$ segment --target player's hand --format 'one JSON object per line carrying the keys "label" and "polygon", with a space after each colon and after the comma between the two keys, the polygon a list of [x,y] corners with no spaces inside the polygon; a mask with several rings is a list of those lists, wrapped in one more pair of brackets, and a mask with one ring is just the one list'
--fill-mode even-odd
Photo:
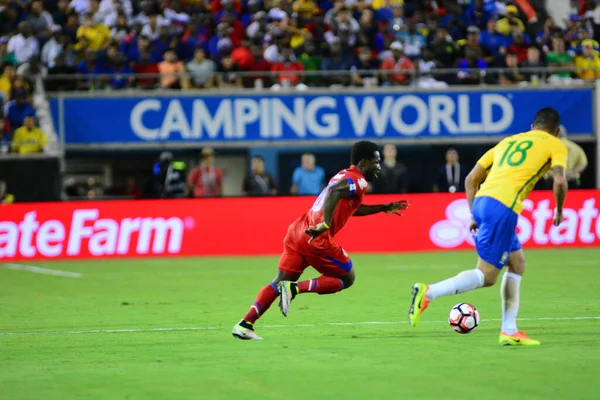
{"label": "player's hand", "polygon": [[554,226],[558,226],[563,222],[564,218],[562,214],[562,212],[558,212],[558,211],[556,208],[554,211],[554,217],[553,222]]}
{"label": "player's hand", "polygon": [[311,226],[307,229],[306,228],[305,233],[310,237],[308,241],[308,243],[310,243],[317,237],[328,230],[329,228],[326,227],[324,223],[319,223],[319,224]]}
{"label": "player's hand", "polygon": [[399,200],[401,201],[386,203],[383,207],[383,212],[387,213],[388,214],[395,214],[399,216],[403,216],[397,211],[407,209],[409,206],[409,202],[406,200]]}
{"label": "player's hand", "polygon": [[472,234],[476,233],[478,229],[478,225],[473,218],[472,220],[471,218],[471,224],[470,222],[469,229]]}

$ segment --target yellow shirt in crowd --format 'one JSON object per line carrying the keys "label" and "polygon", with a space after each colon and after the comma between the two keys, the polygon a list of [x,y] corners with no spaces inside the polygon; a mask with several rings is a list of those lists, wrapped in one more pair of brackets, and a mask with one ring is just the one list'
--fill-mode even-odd
{"label": "yellow shirt in crowd", "polygon": [[593,53],[591,57],[577,56],[575,60],[575,66],[577,70],[577,74],[579,78],[588,81],[592,81],[597,79],[600,75],[600,57],[597,53]]}
{"label": "yellow shirt in crowd", "polygon": [[567,167],[567,158],[568,152],[566,147],[561,140],[544,131],[534,130],[505,138],[493,148],[487,152],[477,163],[490,172],[475,197],[487,196],[498,200],[519,215],[523,209],[523,201],[533,189],[538,180],[549,170],[556,166]]}
{"label": "yellow shirt in crowd", "polygon": [[44,132],[40,128],[36,127],[30,130],[24,126],[16,129],[11,145],[12,151],[21,154],[29,154],[42,152],[47,144],[48,140]]}
{"label": "yellow shirt in crowd", "polygon": [[[511,34],[511,29],[510,20],[506,17],[501,19],[497,22],[497,26],[496,28],[498,33],[505,36],[510,36]],[[513,19],[517,24],[521,33],[525,32],[525,26],[523,22],[518,18]]]}
{"label": "yellow shirt in crowd", "polygon": [[[399,3],[400,4],[404,4],[404,0],[372,0],[372,1],[371,5],[374,10],[377,10],[384,7],[389,7],[393,4]],[[389,5],[385,4],[389,2]]]}
{"label": "yellow shirt in crowd", "polygon": [[77,39],[84,37],[89,41],[89,45],[88,49],[91,50],[97,51],[105,47],[110,37],[110,31],[105,25],[101,24],[97,24],[91,27],[84,26],[80,26],[77,31],[76,35]]}
{"label": "yellow shirt in crowd", "polygon": [[4,97],[4,101],[7,102],[10,98],[10,94],[12,85],[10,79],[5,75],[7,74],[2,74],[0,77],[0,93],[1,91]]}

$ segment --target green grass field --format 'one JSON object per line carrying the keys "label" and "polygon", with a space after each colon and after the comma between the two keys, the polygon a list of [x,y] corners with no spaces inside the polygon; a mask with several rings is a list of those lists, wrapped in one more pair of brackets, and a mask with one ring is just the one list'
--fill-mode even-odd
{"label": "green grass field", "polygon": [[[543,342],[539,348],[505,348],[497,345],[500,322],[499,286],[433,302],[416,330],[406,324],[411,285],[415,280],[436,281],[474,265],[473,252],[385,255],[354,255],[357,279],[353,289],[330,296],[307,294],[295,299],[290,317],[283,319],[276,304],[257,325],[257,331],[266,340],[249,342],[232,339],[231,327],[244,315],[257,293],[275,274],[276,258],[217,258],[31,263],[40,267],[83,274],[75,278],[0,268],[0,399],[239,399],[446,399],[450,398],[521,399],[598,399],[600,390],[600,303],[598,292],[600,249],[528,251],[528,270],[523,281],[519,327]],[[450,307],[463,300],[476,305],[483,319],[479,328],[469,336],[454,333],[445,321]]]}

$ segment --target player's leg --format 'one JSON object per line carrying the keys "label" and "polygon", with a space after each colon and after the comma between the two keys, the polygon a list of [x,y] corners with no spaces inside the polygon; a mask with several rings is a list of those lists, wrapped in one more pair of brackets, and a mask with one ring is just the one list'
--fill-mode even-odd
{"label": "player's leg", "polygon": [[278,284],[282,281],[296,281],[301,275],[303,271],[308,265],[302,256],[287,246],[285,246],[279,263],[278,272],[275,278],[260,290],[255,300],[242,320],[234,326],[232,333],[234,337],[241,339],[263,339],[254,334],[254,324],[270,307],[275,300],[279,297]]}
{"label": "player's leg", "polygon": [[507,263],[515,232],[518,216],[501,203],[489,198],[476,198],[473,207],[473,216],[479,227],[478,233],[475,242],[478,255],[478,261],[475,269],[463,271],[455,276],[431,285],[423,283],[416,283],[412,290],[412,301],[409,311],[409,320],[413,327],[417,325],[421,315],[426,309],[431,301],[439,297],[463,293],[480,288],[494,285],[503,267]]}
{"label": "player's leg", "polygon": [[352,262],[347,253],[341,247],[337,246],[326,253],[315,256],[308,257],[307,260],[313,268],[314,268],[323,275],[317,278],[299,282],[284,281],[280,283],[278,287],[281,293],[280,308],[284,316],[288,315],[291,301],[298,295],[304,293],[316,293],[322,295],[336,293],[352,286],[355,280],[355,273]]}
{"label": "player's leg", "polygon": [[526,263],[525,257],[520,245],[515,237],[516,243],[514,251],[511,252],[505,273],[504,273],[501,285],[502,311],[502,326],[499,343],[503,345],[540,345],[539,341],[528,338],[523,331],[518,330],[516,321],[519,307],[520,297],[520,284],[525,271]]}

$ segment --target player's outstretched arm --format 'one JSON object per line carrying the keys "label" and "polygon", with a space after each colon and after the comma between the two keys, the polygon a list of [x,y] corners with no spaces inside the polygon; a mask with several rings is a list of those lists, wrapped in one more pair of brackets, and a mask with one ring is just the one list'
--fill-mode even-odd
{"label": "player's outstretched arm", "polygon": [[317,225],[311,226],[305,230],[305,233],[310,236],[309,243],[316,237],[327,231],[331,226],[335,209],[342,198],[348,198],[350,195],[350,184],[347,179],[343,179],[328,187],[323,206],[323,222]]}
{"label": "player's outstretched arm", "polygon": [[560,166],[555,166],[552,168],[553,182],[553,190],[555,198],[556,204],[554,219],[554,225],[557,226],[562,222],[563,218],[563,208],[567,193],[568,189],[568,184],[566,178],[566,172],[564,167]]}
{"label": "player's outstretched arm", "polygon": [[383,212],[390,214],[395,214],[399,216],[403,216],[397,211],[407,209],[409,206],[409,202],[406,200],[399,200],[401,201],[394,202],[378,205],[361,205],[353,215],[358,217],[371,215]]}

